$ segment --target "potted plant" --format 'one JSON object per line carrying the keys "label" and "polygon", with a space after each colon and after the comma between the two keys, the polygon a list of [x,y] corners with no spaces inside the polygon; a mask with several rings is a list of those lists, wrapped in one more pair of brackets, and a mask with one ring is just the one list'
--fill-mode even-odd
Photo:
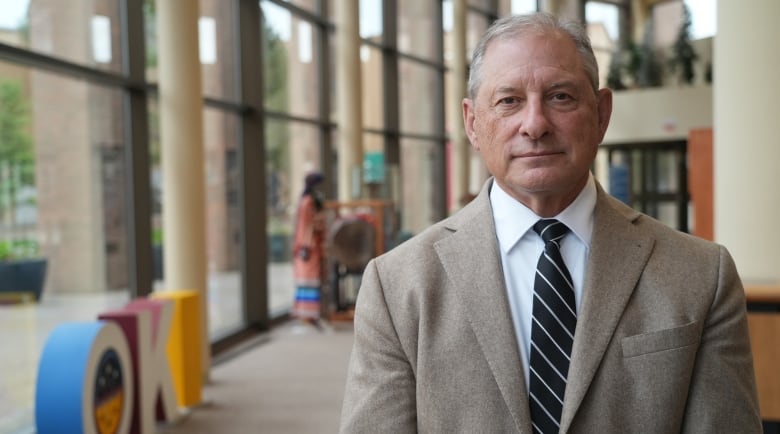
{"label": "potted plant", "polygon": [[690,9],[683,3],[683,20],[678,31],[677,38],[672,48],[673,55],[669,62],[669,66],[672,73],[676,75],[680,83],[689,85],[693,83],[695,76],[694,64],[698,59],[698,55],[690,42],[691,36],[691,27],[692,23]]}
{"label": "potted plant", "polygon": [[40,301],[44,285],[47,266],[47,260],[38,255],[38,246],[37,242],[27,239],[19,240],[0,240],[0,296],[6,295],[17,296],[32,296],[35,301]]}

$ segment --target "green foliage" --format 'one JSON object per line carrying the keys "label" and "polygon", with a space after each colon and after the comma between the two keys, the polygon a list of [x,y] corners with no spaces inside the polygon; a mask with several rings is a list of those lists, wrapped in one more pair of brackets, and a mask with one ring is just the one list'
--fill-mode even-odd
{"label": "green foliage", "polygon": [[614,90],[623,90],[627,88],[623,80],[624,69],[622,51],[617,51],[612,54],[607,77],[607,87]]}
{"label": "green foliage", "polygon": [[[34,159],[32,141],[27,129],[30,121],[29,107],[23,96],[21,83],[4,79],[0,84],[0,160],[15,165],[30,165]],[[23,174],[22,182],[28,184],[32,183],[31,172]]]}
{"label": "green foliage", "polygon": [[13,211],[16,204],[17,193],[21,187],[34,185],[34,154],[33,143],[28,130],[30,122],[30,110],[24,95],[21,83],[3,79],[0,83],[0,170],[0,175],[6,175],[1,189],[7,193],[0,198],[10,198],[10,203],[6,200],[0,202],[0,212]]}
{"label": "green foliage", "polygon": [[643,37],[643,41],[638,50],[638,62],[636,76],[636,82],[639,87],[653,87],[660,86],[664,83],[662,78],[663,74],[661,63],[658,58],[658,55],[653,45],[654,37],[654,24],[651,18],[646,24]]}
{"label": "green foliage", "polygon": [[683,21],[678,32],[677,38],[673,46],[673,55],[669,62],[669,67],[671,72],[677,75],[681,83],[691,84],[695,78],[694,64],[698,56],[690,42],[690,38],[691,16],[689,8],[683,2]]}
{"label": "green foliage", "polygon": [[33,258],[38,256],[39,250],[39,246],[36,241],[28,239],[22,239],[18,240],[0,240],[0,261],[4,261]]}
{"label": "green foliage", "polygon": [[263,45],[265,61],[264,64],[264,86],[265,104],[269,109],[282,112],[287,110],[289,97],[288,92],[288,58],[287,49],[284,43],[274,31],[264,20],[263,30]]}
{"label": "green foliage", "polygon": [[155,0],[144,0],[143,8],[145,27],[145,49],[146,63],[147,67],[157,67],[157,37]]}
{"label": "green foliage", "polygon": [[162,245],[163,241],[163,233],[162,228],[152,228],[152,244],[155,245]]}
{"label": "green foliage", "polygon": [[622,90],[631,87],[636,84],[637,78],[637,72],[641,62],[639,49],[633,42],[629,41],[626,45],[613,53],[609,67],[607,79],[607,86],[614,90]]}
{"label": "green foliage", "polygon": [[[265,60],[264,65],[264,98],[265,107],[270,110],[280,112],[288,112],[289,98],[289,91],[288,56],[285,44],[267,23],[264,18],[263,23],[263,47]],[[289,127],[287,123],[281,122],[267,122],[266,127],[266,143],[267,157],[274,168],[285,169],[288,162],[289,136]]]}

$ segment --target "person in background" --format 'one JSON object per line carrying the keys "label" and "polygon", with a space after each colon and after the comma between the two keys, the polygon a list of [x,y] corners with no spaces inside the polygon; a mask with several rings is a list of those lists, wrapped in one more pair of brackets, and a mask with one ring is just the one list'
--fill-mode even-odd
{"label": "person in background", "polygon": [[298,205],[293,244],[293,275],[295,287],[295,298],[291,315],[307,323],[318,324],[321,314],[321,295],[325,233],[325,219],[323,209],[323,201],[321,193],[317,188],[325,178],[321,173],[315,172],[306,175],[304,189]]}
{"label": "person in background", "polygon": [[732,258],[724,247],[675,230],[626,206],[605,192],[589,171],[612,116],[612,92],[598,87],[598,67],[584,26],[543,13],[503,18],[494,23],[477,44],[471,63],[468,96],[462,103],[466,134],[491,173],[478,196],[456,213],[366,265],[357,299],[353,345],[341,417],[341,433],[758,433],[762,431],[747,324],[745,295]]}

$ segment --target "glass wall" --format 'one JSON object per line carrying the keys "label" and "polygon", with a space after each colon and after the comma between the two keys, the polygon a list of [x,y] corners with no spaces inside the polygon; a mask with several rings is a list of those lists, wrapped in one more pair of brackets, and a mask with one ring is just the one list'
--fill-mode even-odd
{"label": "glass wall", "polygon": [[[92,321],[103,311],[119,308],[133,298],[163,287],[161,216],[164,206],[160,167],[159,112],[154,90],[157,75],[155,2],[151,1],[82,1],[25,0],[0,3],[0,251],[0,339],[14,354],[0,360],[0,432],[22,432],[32,426],[36,373],[39,355],[52,329],[66,321]],[[244,295],[241,284],[240,126],[243,121],[239,83],[234,2],[204,0],[200,2],[199,40],[205,101],[204,132],[207,232],[209,332],[214,340],[246,326]],[[41,288],[8,280],[4,266],[34,265]],[[133,220],[140,210],[149,209],[149,224]],[[133,77],[132,71],[146,71]]]}
{"label": "glass wall", "polygon": [[245,326],[244,307],[240,275],[240,246],[241,236],[239,200],[240,172],[238,165],[237,134],[239,120],[236,114],[208,107],[203,113],[204,129],[206,200],[206,237],[208,276],[208,323],[211,339],[220,337]]}
{"label": "glass wall", "polygon": [[42,282],[41,292],[16,292],[17,284],[4,274],[0,299],[8,307],[0,306],[0,334],[5,347],[13,350],[14,357],[4,357],[0,362],[0,417],[0,432],[15,429],[30,421],[33,401],[33,387],[40,350],[50,330],[59,322],[67,320],[92,320],[99,311],[119,306],[128,300],[127,246],[124,148],[121,92],[38,70],[0,63],[0,138],[0,167],[2,179],[2,201],[0,209],[0,243],[3,251],[0,266],[40,263],[39,267],[30,269]]}
{"label": "glass wall", "polygon": [[[321,80],[323,69],[329,64],[321,62],[322,56],[318,49],[324,37],[324,20],[315,20],[297,8],[271,1],[260,1],[263,16],[262,45],[264,74],[265,134],[266,211],[267,217],[266,235],[268,240],[268,312],[273,318],[286,314],[292,306],[294,294],[291,258],[292,237],[298,201],[304,186],[304,178],[310,172],[323,170],[322,148],[327,130],[321,120],[325,116]],[[311,2],[293,2],[316,12],[315,3]]]}
{"label": "glass wall", "polygon": [[399,51],[398,68],[398,87],[399,129],[401,133],[399,171],[401,182],[399,202],[400,216],[400,231],[404,234],[415,234],[445,216],[446,199],[445,194],[447,181],[446,176],[444,123],[444,34],[435,35],[429,29],[443,29],[442,4],[434,2],[419,2],[412,0],[399,0],[398,5],[398,27],[396,43]]}
{"label": "glass wall", "polygon": [[121,43],[119,0],[76,0],[69,2],[69,7],[63,7],[59,0],[17,0],[2,2],[0,29],[3,43],[85,66],[115,72],[119,72],[123,63]]}

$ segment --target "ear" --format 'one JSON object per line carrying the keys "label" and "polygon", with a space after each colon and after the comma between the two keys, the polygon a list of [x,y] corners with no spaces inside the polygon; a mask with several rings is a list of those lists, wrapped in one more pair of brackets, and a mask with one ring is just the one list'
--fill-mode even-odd
{"label": "ear", "polygon": [[612,91],[606,87],[598,91],[597,96],[597,106],[600,137],[599,142],[603,140],[611,118],[612,108]]}
{"label": "ear", "polygon": [[462,106],[464,126],[466,134],[472,146],[475,150],[479,151],[479,147],[476,135],[474,130],[475,114],[475,106],[474,101],[468,98],[464,98],[462,101]]}

